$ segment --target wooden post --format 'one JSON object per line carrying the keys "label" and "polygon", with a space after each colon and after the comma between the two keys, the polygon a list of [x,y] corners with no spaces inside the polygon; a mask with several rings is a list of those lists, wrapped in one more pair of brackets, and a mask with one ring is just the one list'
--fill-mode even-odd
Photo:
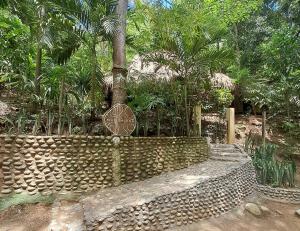
{"label": "wooden post", "polygon": [[265,146],[266,140],[266,112],[265,109],[262,113],[262,138],[263,146]]}
{"label": "wooden post", "polygon": [[235,140],[235,109],[233,108],[228,108],[227,111],[227,143],[230,144],[234,144]]}
{"label": "wooden post", "polygon": [[201,136],[201,105],[198,105],[194,107],[195,119],[196,129],[197,135]]}

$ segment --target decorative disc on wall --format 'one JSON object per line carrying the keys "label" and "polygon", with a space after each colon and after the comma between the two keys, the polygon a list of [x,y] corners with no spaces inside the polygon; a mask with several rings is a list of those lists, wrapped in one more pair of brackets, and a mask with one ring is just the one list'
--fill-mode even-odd
{"label": "decorative disc on wall", "polygon": [[134,131],[136,124],[136,119],[134,114],[130,107],[124,104],[116,104],[109,110],[103,115],[103,122],[107,129],[113,133],[113,135],[125,136],[129,136]]}

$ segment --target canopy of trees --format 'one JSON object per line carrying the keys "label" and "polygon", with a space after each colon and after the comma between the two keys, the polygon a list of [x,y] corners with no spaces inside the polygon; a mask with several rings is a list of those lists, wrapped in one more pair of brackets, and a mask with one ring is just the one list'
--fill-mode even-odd
{"label": "canopy of trees", "polygon": [[[234,94],[240,102],[247,102],[257,109],[266,108],[270,116],[283,118],[280,126],[295,135],[300,136],[299,114],[300,114],[300,3],[296,0],[158,0],[136,0],[128,1],[102,0],[23,0],[0,0],[0,89],[11,97],[19,110],[1,119],[1,125],[5,132],[60,134],[85,133],[105,134],[101,121],[101,116],[112,104],[112,87],[106,80],[118,66],[118,62],[126,59],[118,54],[113,55],[113,47],[124,39],[126,43],[127,67],[136,56],[142,57],[143,65],[151,62],[157,64],[156,72],[161,68],[169,68],[171,75],[169,79],[159,79],[152,76],[135,76],[130,71],[124,87],[127,97],[121,92],[121,98],[134,110],[138,121],[136,135],[193,135],[193,107],[201,104],[205,111],[222,111],[233,103]],[[223,73],[229,75],[235,84],[235,89],[214,87],[210,80],[215,73]],[[120,19],[120,13],[127,18],[126,33],[121,33],[126,21]],[[121,75],[126,76],[126,66],[121,65]],[[114,80],[118,79],[114,72]]]}

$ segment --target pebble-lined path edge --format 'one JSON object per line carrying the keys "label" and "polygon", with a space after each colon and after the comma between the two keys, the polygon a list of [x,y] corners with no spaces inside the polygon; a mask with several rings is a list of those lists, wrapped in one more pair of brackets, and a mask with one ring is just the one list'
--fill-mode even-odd
{"label": "pebble-lined path edge", "polygon": [[[123,231],[146,230],[157,231],[170,229],[175,226],[179,226],[196,222],[202,219],[220,215],[230,210],[240,204],[244,198],[253,193],[256,183],[255,176],[255,172],[250,159],[238,146],[232,145],[213,145],[211,149],[212,154],[210,159],[205,162],[191,166],[185,169],[167,173],[139,182],[132,183],[113,188],[105,189],[84,197],[80,200],[79,204],[66,206],[60,206],[58,203],[53,209],[53,219],[48,230],[56,231],[62,228],[75,231],[84,230],[107,230]],[[64,216],[57,216],[58,213],[66,215]]]}

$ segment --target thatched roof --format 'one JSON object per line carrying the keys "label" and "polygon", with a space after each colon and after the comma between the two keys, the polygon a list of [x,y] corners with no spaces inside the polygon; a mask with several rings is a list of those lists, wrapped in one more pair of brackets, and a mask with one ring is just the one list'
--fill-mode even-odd
{"label": "thatched roof", "polygon": [[213,86],[213,87],[220,88],[231,89],[232,91],[235,87],[233,82],[231,78],[228,76],[222,73],[214,73],[213,76],[210,77],[210,80]]}
{"label": "thatched roof", "polygon": [[[158,80],[169,80],[179,75],[176,73],[167,66],[166,65],[162,65],[157,62],[151,61],[146,60],[146,57],[143,57],[139,55],[136,55],[128,67],[128,78],[137,82],[145,78],[150,78]],[[104,81],[106,84],[111,85],[113,82],[113,78],[111,74],[105,76]]]}
{"label": "thatched roof", "polygon": [[[149,57],[142,57],[138,55],[136,55],[132,61],[128,69],[129,69],[129,77],[140,76],[147,77],[151,77],[155,79],[158,79],[169,80],[178,75],[178,74],[166,65],[163,65],[157,62],[151,61],[149,61]],[[162,56],[167,56],[167,54],[160,53],[159,55]],[[152,55],[156,57],[157,57],[157,54]]]}
{"label": "thatched roof", "polygon": [[[172,59],[169,54],[163,53],[154,53],[154,54],[143,57],[136,55],[132,61],[128,68],[128,79],[138,82],[145,78],[151,78],[155,80],[166,80],[168,81],[174,78],[179,76],[177,72],[174,71],[166,65],[161,64],[158,62],[151,61],[151,56],[156,58],[160,56],[168,56],[168,59]],[[234,83],[230,77],[222,73],[215,73],[210,79],[213,87],[220,88],[224,88],[234,90]],[[113,77],[110,73],[109,75],[105,76],[104,81],[107,85],[112,85],[113,81]]]}

